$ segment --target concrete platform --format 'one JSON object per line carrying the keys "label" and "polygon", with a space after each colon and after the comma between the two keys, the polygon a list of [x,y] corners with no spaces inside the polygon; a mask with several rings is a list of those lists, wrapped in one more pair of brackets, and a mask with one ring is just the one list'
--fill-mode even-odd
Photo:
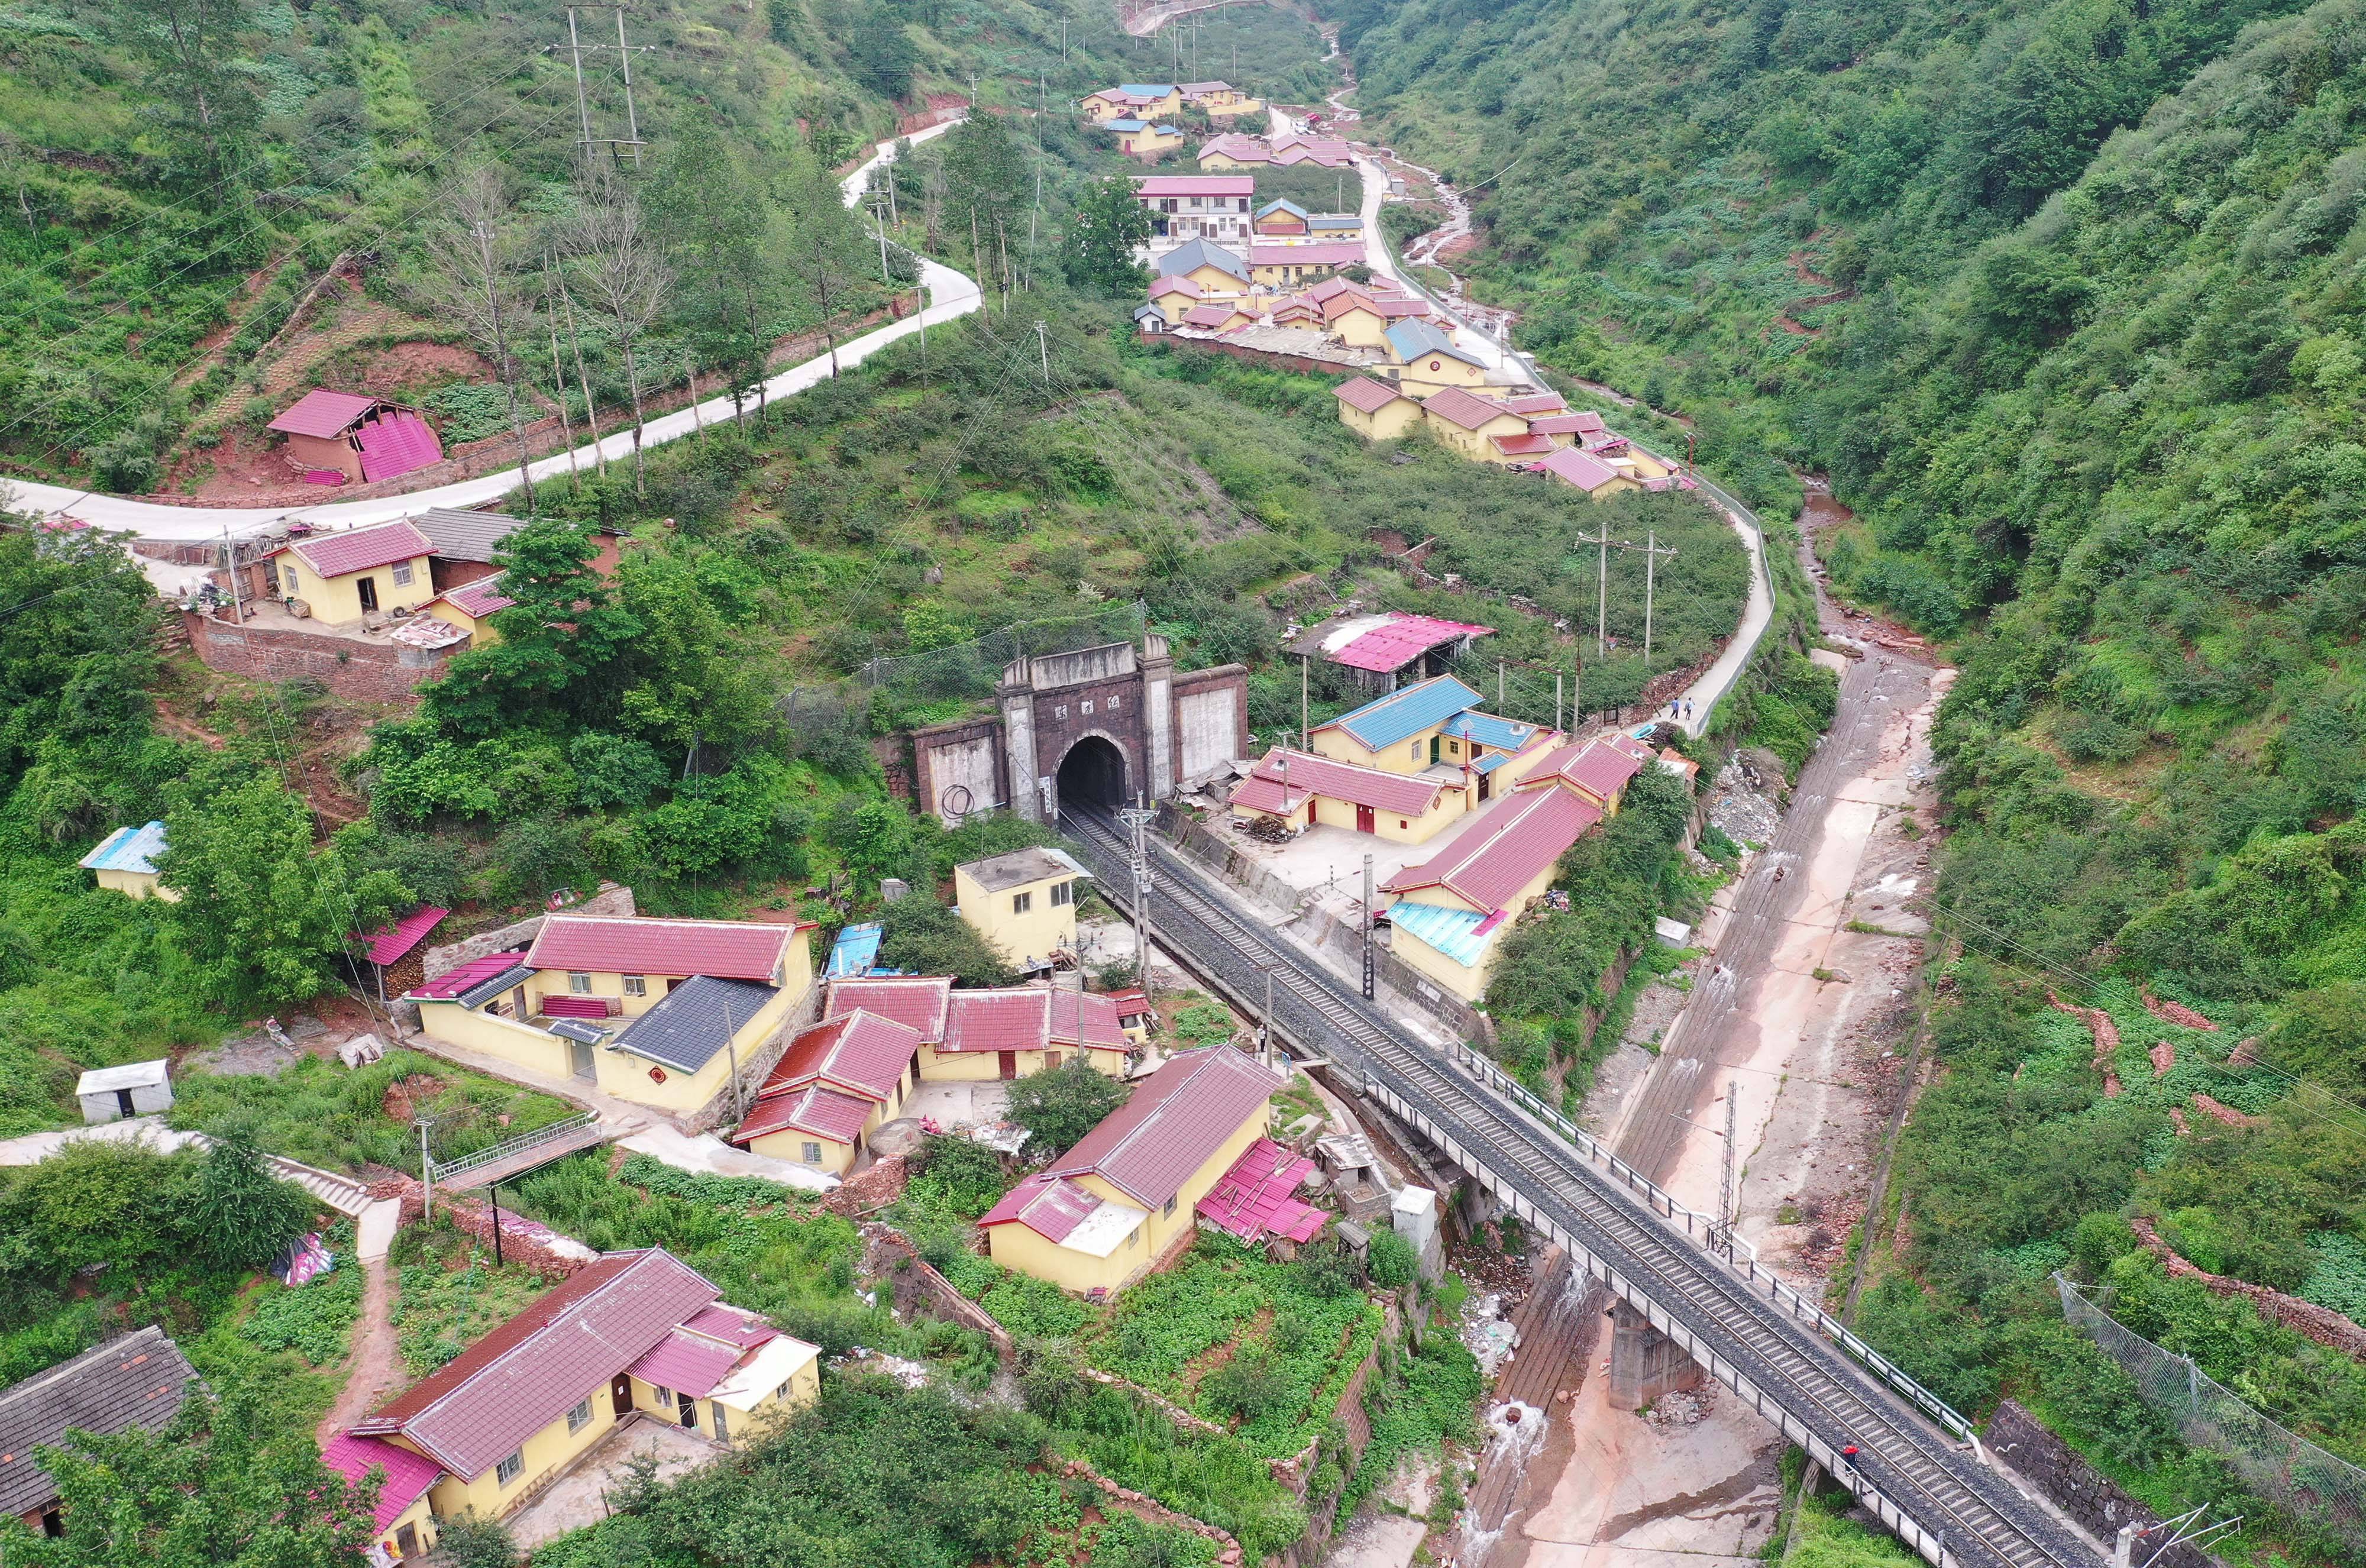
{"label": "concrete platform", "polygon": [[643,1413],[640,1417],[617,1427],[506,1522],[516,1545],[526,1551],[559,1535],[600,1521],[610,1513],[605,1495],[626,1478],[629,1461],[644,1454],[656,1460],[655,1478],[660,1481],[672,1479],[727,1452],[696,1433]]}

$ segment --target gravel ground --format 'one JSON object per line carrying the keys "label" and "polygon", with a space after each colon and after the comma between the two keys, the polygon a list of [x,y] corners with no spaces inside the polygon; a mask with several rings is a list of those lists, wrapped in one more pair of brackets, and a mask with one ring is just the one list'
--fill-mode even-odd
{"label": "gravel ground", "polygon": [[1770,841],[1781,818],[1781,809],[1772,798],[1752,787],[1739,763],[1729,761],[1718,774],[1708,815],[1709,822],[1737,844],[1763,844]]}

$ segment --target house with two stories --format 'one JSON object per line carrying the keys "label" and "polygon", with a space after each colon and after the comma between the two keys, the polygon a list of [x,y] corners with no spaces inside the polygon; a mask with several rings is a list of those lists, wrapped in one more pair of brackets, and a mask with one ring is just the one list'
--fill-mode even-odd
{"label": "house with two stories", "polygon": [[529,949],[471,960],[404,993],[417,1007],[427,1037],[487,1054],[544,1076],[589,1080],[604,1091],[682,1119],[708,1111],[727,1089],[733,1073],[749,1071],[802,1007],[814,983],[808,921],[792,924],[560,915],[548,916]]}
{"label": "house with two stories", "polygon": [[1250,208],[1255,190],[1255,177],[1243,175],[1152,175],[1134,178],[1134,197],[1153,220],[1153,250],[1165,243],[1202,240],[1233,245],[1245,245],[1250,236]]}
{"label": "house with two stories", "polygon": [[512,1515],[619,1429],[638,1422],[661,1422],[694,1435],[721,1452],[813,1403],[818,1396],[818,1348],[780,1332],[756,1314],[723,1302],[719,1288],[661,1248],[611,1252],[589,1263],[442,1367],[356,1423],[323,1452],[324,1461],[352,1480],[380,1472],[379,1541],[399,1561],[431,1550],[441,1521],[469,1514],[496,1520]]}
{"label": "house with two stories", "polygon": [[1135,1280],[1194,1235],[1200,1205],[1268,1130],[1270,1100],[1286,1080],[1247,1054],[1227,1044],[1178,1053],[1134,1088],[1131,1098],[1072,1147],[1013,1188],[980,1220],[993,1261],[1080,1294],[1105,1296]]}

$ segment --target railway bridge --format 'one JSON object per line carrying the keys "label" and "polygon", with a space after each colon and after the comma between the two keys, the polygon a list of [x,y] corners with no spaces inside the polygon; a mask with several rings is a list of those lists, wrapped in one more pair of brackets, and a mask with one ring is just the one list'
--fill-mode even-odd
{"label": "railway bridge", "polygon": [[[1466,1046],[1442,1051],[1414,1039],[1293,942],[1242,914],[1192,865],[1151,838],[1149,910],[1155,938],[1211,988],[1251,1012],[1260,1010],[1270,969],[1276,1035],[1331,1062],[1335,1073],[1421,1134],[1522,1220],[1563,1246],[1579,1267],[1840,1479],[1909,1546],[1940,1568],[2098,1568],[2100,1555],[1990,1467],[1969,1424],[1802,1294],[1779,1280],[1711,1219],[1688,1211]],[[1105,806],[1072,796],[1062,814],[1106,895],[1131,911],[1136,893],[1127,841]]]}

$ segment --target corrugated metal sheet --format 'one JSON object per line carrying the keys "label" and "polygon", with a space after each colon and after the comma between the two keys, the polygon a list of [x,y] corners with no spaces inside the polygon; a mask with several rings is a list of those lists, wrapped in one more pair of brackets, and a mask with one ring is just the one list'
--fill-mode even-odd
{"label": "corrugated metal sheet", "polygon": [[1449,720],[1443,729],[1443,734],[1470,740],[1496,750],[1515,751],[1526,746],[1539,734],[1541,727],[1511,720],[1476,710],[1469,710]]}
{"label": "corrugated metal sheet", "polygon": [[684,1326],[693,1332],[737,1346],[742,1349],[752,1348],[778,1337],[781,1332],[751,1314],[726,1303],[716,1303],[703,1309],[688,1319]]}
{"label": "corrugated metal sheet", "polygon": [[676,1330],[635,1360],[626,1371],[644,1382],[696,1398],[704,1397],[728,1374],[743,1353],[740,1348]]}
{"label": "corrugated metal sheet", "polygon": [[535,968],[686,977],[693,975],[770,982],[780,973],[791,941],[799,940],[811,922],[793,927],[748,922],[557,915],[548,916],[525,961]]}
{"label": "corrugated metal sheet", "polygon": [[358,434],[364,480],[372,483],[409,473],[443,460],[443,449],[434,431],[420,415],[406,411],[384,416],[362,427]]}
{"label": "corrugated metal sheet", "polygon": [[1446,332],[1429,321],[1410,317],[1387,328],[1385,335],[1392,350],[1407,364],[1420,358],[1443,355],[1474,366],[1483,365],[1475,356],[1456,347]]}
{"label": "corrugated metal sheet", "polygon": [[818,1079],[882,1102],[895,1093],[916,1055],[922,1037],[917,1030],[867,1010],[856,1010],[800,1032],[771,1072],[760,1093],[772,1096]]}
{"label": "corrugated metal sheet", "polygon": [[1069,1177],[1095,1174],[1152,1210],[1163,1206],[1234,1135],[1253,1120],[1262,1126],[1267,1100],[1280,1086],[1279,1079],[1242,1051],[1222,1045],[1177,1055],[1134,1089],[1131,1098],[1054,1164],[1050,1174]]}
{"label": "corrugated metal sheet", "polygon": [[1572,785],[1605,803],[1615,800],[1628,781],[1644,767],[1644,761],[1624,749],[1597,739],[1561,748],[1543,758],[1519,786],[1523,790]]}
{"label": "corrugated metal sheet", "polygon": [[788,1090],[760,1101],[756,1111],[730,1135],[729,1142],[742,1145],[765,1134],[786,1130],[805,1132],[828,1141],[851,1145],[859,1135],[874,1107],[874,1102],[816,1085],[803,1089]]}
{"label": "corrugated metal sheet", "polygon": [[1402,871],[1385,885],[1390,892],[1403,892],[1441,885],[1485,911],[1502,908],[1527,884],[1547,871],[1582,833],[1600,821],[1603,813],[1571,791],[1559,788],[1515,792],[1491,802],[1462,830],[1443,853],[1425,864]]}
{"label": "corrugated metal sheet", "polygon": [[1048,1173],[1036,1173],[1018,1183],[976,1223],[983,1228],[1010,1223],[1021,1223],[1055,1244],[1064,1242],[1096,1209],[1102,1201],[1069,1180]]}
{"label": "corrugated metal sheet", "polygon": [[1457,908],[1401,900],[1391,906],[1386,914],[1391,925],[1459,964],[1474,969],[1481,966],[1496,924],[1496,915]]}
{"label": "corrugated metal sheet", "polygon": [[445,559],[490,563],[504,538],[524,525],[524,519],[498,513],[431,507],[410,520],[434,543],[437,554]]}
{"label": "corrugated metal sheet", "polygon": [[473,618],[480,619],[513,606],[516,602],[501,592],[499,586],[502,574],[498,574],[464,584],[445,592],[440,597]]}
{"label": "corrugated metal sheet", "polygon": [[385,1478],[373,1516],[374,1529],[383,1532],[445,1472],[437,1462],[384,1439],[344,1433],[332,1439],[321,1450],[322,1463],[358,1486],[373,1468],[384,1470]]}
{"label": "corrugated metal sheet", "polygon": [[1255,177],[1247,175],[1152,175],[1139,178],[1134,186],[1138,195],[1155,197],[1250,197],[1255,193]]}
{"label": "corrugated metal sheet", "polygon": [[933,1045],[943,1041],[952,981],[950,977],[873,976],[862,979],[833,979],[826,988],[823,1017],[833,1018],[861,1010],[886,1018],[917,1031],[922,1043]]}
{"label": "corrugated metal sheet", "polygon": [[1196,1213],[1244,1241],[1255,1243],[1272,1234],[1302,1244],[1318,1233],[1326,1217],[1322,1212],[1298,1201],[1292,1196],[1314,1168],[1314,1161],[1290,1153],[1267,1137],[1254,1141],[1195,1207]]}
{"label": "corrugated metal sheet", "polygon": [[1340,728],[1369,750],[1380,750],[1431,730],[1458,713],[1479,705],[1480,694],[1452,676],[1439,676],[1406,687],[1369,703],[1318,728]]}
{"label": "corrugated metal sheet", "polygon": [[1401,391],[1368,378],[1358,377],[1347,379],[1335,388],[1335,396],[1362,412],[1372,413],[1405,397]]}
{"label": "corrugated metal sheet", "polygon": [[1201,265],[1211,265],[1245,285],[1250,281],[1246,264],[1231,251],[1204,239],[1194,239],[1161,258],[1156,266],[1161,276],[1189,273]]}
{"label": "corrugated metal sheet", "polygon": [[274,432],[332,439],[345,434],[354,423],[380,404],[377,398],[315,388],[310,390],[272,421],[267,428]]}
{"label": "corrugated metal sheet", "polygon": [[295,541],[285,547],[297,554],[319,576],[330,579],[434,554],[432,543],[408,522],[400,522]]}
{"label": "corrugated metal sheet", "polygon": [[[1293,749],[1275,748],[1260,760],[1249,779],[1234,791],[1231,804],[1284,815],[1295,810],[1311,795],[1407,816],[1424,815],[1434,807],[1445,784],[1439,780],[1405,775],[1345,763]],[[1286,791],[1282,762],[1287,760]]]}
{"label": "corrugated metal sheet", "polygon": [[161,821],[152,821],[141,826],[119,828],[77,862],[84,868],[152,874],[156,870],[154,860],[164,852],[166,846],[165,825]]}
{"label": "corrugated metal sheet", "polygon": [[944,1041],[939,1049],[950,1052],[970,1052],[1042,1049],[1048,1033],[1049,1006],[1047,990],[1038,987],[1020,987],[959,991],[952,996]]}
{"label": "corrugated metal sheet", "polygon": [[1539,434],[1531,433],[1510,436],[1497,436],[1491,438],[1491,442],[1500,456],[1524,457],[1542,455],[1554,449],[1550,437]]}
{"label": "corrugated metal sheet", "polygon": [[[466,992],[514,974],[516,983],[531,976],[533,971],[520,964],[515,953],[500,953],[467,962],[406,993],[408,999],[466,999]],[[492,986],[494,993],[508,988],[507,985]]]}
{"label": "corrugated metal sheet", "polygon": [[378,1436],[400,1432],[456,1476],[473,1480],[610,1380],[720,1293],[716,1287],[661,1249],[606,1254],[468,1348],[459,1358],[409,1389],[355,1428],[357,1435]]}
{"label": "corrugated metal sheet", "polygon": [[1132,1043],[1121,1029],[1120,1008],[1113,998],[1080,993],[1052,985],[1047,1026],[1047,1043],[1121,1050],[1129,1049]]}
{"label": "corrugated metal sheet", "polygon": [[365,954],[372,963],[381,965],[391,964],[411,952],[450,911],[445,908],[430,905],[422,907],[387,927],[365,936],[355,935],[350,939],[366,943]]}

